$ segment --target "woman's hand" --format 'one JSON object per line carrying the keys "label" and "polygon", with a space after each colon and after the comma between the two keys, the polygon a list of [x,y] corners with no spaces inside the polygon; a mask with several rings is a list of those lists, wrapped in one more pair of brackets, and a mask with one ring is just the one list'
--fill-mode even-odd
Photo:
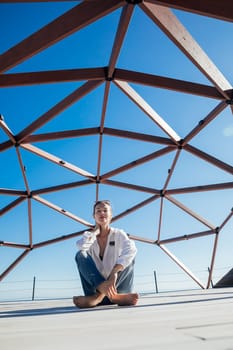
{"label": "woman's hand", "polygon": [[123,270],[123,266],[120,264],[116,264],[112,270],[107,280],[99,285],[97,289],[98,289],[99,292],[105,294],[110,300],[115,295],[117,294],[116,283],[118,275],[118,271],[119,272]]}
{"label": "woman's hand", "polygon": [[[117,294],[117,289],[116,291],[115,283],[116,279],[115,278],[111,278],[100,284],[97,288],[97,290],[101,293],[105,295],[110,299],[115,295]],[[117,276],[116,277],[117,279]]]}

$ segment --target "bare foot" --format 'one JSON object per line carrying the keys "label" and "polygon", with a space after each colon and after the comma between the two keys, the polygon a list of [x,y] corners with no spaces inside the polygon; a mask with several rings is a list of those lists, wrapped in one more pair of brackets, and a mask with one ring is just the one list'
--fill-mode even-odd
{"label": "bare foot", "polygon": [[136,293],[128,293],[124,294],[116,294],[111,298],[111,302],[118,304],[120,306],[129,306],[136,305],[138,301],[139,297],[140,296]]}
{"label": "bare foot", "polygon": [[74,296],[73,298],[73,302],[77,307],[82,308],[89,308],[94,307],[102,301],[105,295],[99,293],[94,295],[88,296]]}

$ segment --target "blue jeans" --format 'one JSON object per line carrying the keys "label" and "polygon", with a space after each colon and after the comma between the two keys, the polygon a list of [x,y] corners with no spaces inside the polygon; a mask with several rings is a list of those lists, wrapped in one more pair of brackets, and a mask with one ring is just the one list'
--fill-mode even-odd
{"label": "blue jeans", "polygon": [[[96,291],[97,286],[106,280],[101,274],[97,268],[91,256],[87,253],[82,251],[78,251],[75,257],[80,277],[83,290],[85,295],[88,296],[96,294],[97,290]],[[116,288],[118,293],[128,293],[132,292],[133,287],[134,267],[134,261],[122,271],[118,272],[118,275],[116,283]],[[108,304],[112,304],[106,296],[101,303],[105,305]]]}

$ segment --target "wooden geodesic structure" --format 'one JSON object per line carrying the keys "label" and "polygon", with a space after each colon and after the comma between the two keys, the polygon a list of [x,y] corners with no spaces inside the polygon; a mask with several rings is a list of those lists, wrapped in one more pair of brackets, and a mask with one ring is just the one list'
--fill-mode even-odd
{"label": "wooden geodesic structure", "polygon": [[[6,233],[1,231],[0,246],[20,250],[18,256],[1,272],[0,281],[27,255],[34,249],[72,238],[82,234],[85,229],[91,227],[92,223],[81,213],[72,212],[47,195],[90,186],[95,189],[93,200],[101,199],[100,192],[101,186],[127,190],[129,194],[135,192],[143,193],[144,198],[123,210],[112,219],[115,221],[130,215],[151,203],[158,202],[160,210],[155,219],[158,224],[149,238],[145,232],[140,235],[130,234],[132,238],[138,241],[156,245],[176,263],[202,288],[209,288],[213,272],[219,236],[232,217],[232,208],[225,213],[224,219],[216,225],[177,199],[176,195],[205,193],[208,198],[209,192],[226,191],[229,197],[233,187],[232,179],[224,182],[225,177],[214,183],[203,183],[187,186],[172,187],[171,183],[182,154],[188,154],[229,176],[233,174],[232,164],[192,144],[193,139],[206,130],[226,110],[232,110],[233,94],[232,86],[199,45],[174,13],[177,9],[185,12],[229,22],[233,21],[233,2],[226,0],[205,0],[201,2],[182,0],[159,1],[153,0],[143,1],[123,0],[94,0],[90,1],[73,1],[68,10],[2,53],[0,59],[0,86],[2,90],[24,87],[45,86],[62,83],[79,83],[78,87],[64,96],[37,118],[33,110],[28,121],[17,133],[13,132],[7,114],[2,115],[0,121],[1,131],[0,147],[1,165],[7,162],[8,152],[14,152],[17,165],[23,181],[23,188],[1,186],[0,193],[3,200],[1,210],[1,220],[10,215],[14,218],[14,210],[24,203],[28,209],[24,219],[28,226],[27,242],[23,242],[19,236],[17,240],[10,242]],[[130,61],[126,68],[118,64],[123,48],[127,46],[127,34],[130,29],[132,19],[136,11],[146,17],[151,24],[194,65],[209,82],[208,84],[179,79],[156,74],[147,67],[145,71],[131,68]],[[102,20],[114,13],[118,19],[110,47],[106,51],[105,59],[108,63],[101,66],[89,66],[61,69],[49,69],[33,71],[21,70],[20,65],[54,45]],[[140,87],[147,87],[154,91],[158,89],[169,91],[170,95],[179,93],[199,97],[204,101],[214,101],[211,110],[186,132],[180,134],[176,129],[176,122],[163,118],[141,92]],[[205,286],[168,248],[168,244],[208,236],[214,237],[208,281]],[[60,215],[80,224],[80,230],[72,233],[58,234],[48,239],[34,239],[33,211],[32,207],[35,202],[54,211]],[[65,111],[88,97],[99,88],[102,88],[101,110],[96,113],[91,126],[84,123],[81,127],[66,128],[65,124],[58,130],[52,127],[47,131],[46,126]],[[125,119],[130,118],[130,128],[123,127],[113,127],[107,117],[112,88],[117,90],[147,119],[157,127],[146,133],[143,127],[134,129],[133,116],[124,115]],[[97,139],[95,158],[96,168],[92,171],[81,166],[78,159],[69,160],[56,154],[51,147],[45,150],[42,145],[48,145],[54,141],[78,140],[93,136]],[[201,231],[171,236],[162,234],[162,226],[166,201],[201,223],[206,228]],[[110,157],[103,171],[103,154],[116,152],[104,141],[113,138],[116,144],[125,140],[131,140],[140,145],[148,143],[154,147],[153,151],[138,155],[123,164],[110,164]],[[127,181],[118,180],[117,176],[132,170],[136,172],[141,166],[148,164],[152,172],[156,170],[150,162],[163,159],[169,154],[171,162],[164,175],[163,185],[144,185],[129,176]],[[54,183],[47,186],[46,178],[50,170],[44,176],[43,186],[33,187],[31,175],[25,162],[25,153],[54,165],[53,171]],[[60,183],[56,182],[56,170],[62,168],[78,177]],[[0,3],[21,3],[8,0]],[[93,161],[94,152],[89,158],[89,162]],[[17,72],[7,71],[19,67]],[[161,103],[169,103],[169,99],[165,99]],[[71,153],[77,150],[71,146]],[[16,176],[9,171],[9,177]],[[147,177],[149,172],[145,172],[143,178]],[[9,107],[14,101],[9,99]],[[123,153],[119,154],[119,160],[123,157]]]}

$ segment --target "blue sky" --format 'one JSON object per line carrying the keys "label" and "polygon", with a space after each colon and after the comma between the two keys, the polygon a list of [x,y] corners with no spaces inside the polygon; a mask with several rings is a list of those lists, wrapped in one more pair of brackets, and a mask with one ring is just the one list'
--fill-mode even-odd
{"label": "blue sky", "polygon": [[[118,68],[127,69],[210,85],[207,79],[137,6],[134,12],[117,64]],[[102,67],[108,65],[109,59],[120,14],[117,10],[6,72],[13,73],[60,69]],[[6,285],[15,281],[31,281],[34,275],[40,281],[49,281],[41,295],[53,287],[53,280],[63,280],[64,293],[70,293],[65,289],[71,279],[79,289],[76,267],[74,261],[76,239],[72,239],[33,251],[1,282],[1,297],[5,298],[8,289],[14,287],[13,298],[18,295],[14,284]],[[46,84],[19,87],[1,88],[1,113],[12,132],[16,134],[85,82]],[[182,138],[215,108],[219,102],[215,100],[136,84],[130,84]],[[1,54],[76,4],[71,2],[59,3],[0,4],[1,35],[0,48]],[[174,10],[175,14],[228,80],[233,84],[233,51],[231,47],[233,28],[231,23]],[[196,286],[157,246],[137,242],[138,254],[135,270],[136,279],[135,288],[142,290],[153,288],[153,270],[157,271],[162,282],[160,288],[180,288],[174,280],[182,279],[182,286],[192,287]],[[114,128],[166,137],[165,133],[134,104],[116,85],[112,84],[107,109],[105,127]],[[35,132],[42,133],[99,126],[104,90],[104,83]],[[192,145],[232,165],[233,122],[229,106],[211,123],[191,141]],[[70,139],[36,143],[36,146],[92,173],[96,173],[97,163],[98,135]],[[232,176],[186,152],[182,152],[168,188],[203,185],[232,181]],[[104,135],[101,174],[161,149],[161,145],[118,138]],[[216,226],[221,224],[232,208],[232,190],[225,190],[178,195],[174,197]],[[29,185],[31,190],[81,180],[82,177],[36,156],[25,150],[21,150]],[[33,218],[33,239],[34,243],[84,229],[83,225],[69,219],[33,200],[32,206]],[[167,245],[170,250],[205,283],[206,276],[201,276],[210,264],[214,236]],[[164,156],[117,175],[111,179],[161,189],[176,152],[172,152]],[[90,185],[43,195],[44,198],[92,223],[92,206],[95,200],[95,186]],[[157,230],[160,200],[158,200],[113,224],[121,228],[134,235],[155,239]],[[165,201],[162,237],[167,238],[206,230],[202,224],[179,209],[170,202]],[[25,202],[1,217],[1,240],[12,242],[28,243],[27,207]],[[145,193],[103,185],[100,188],[100,198],[109,198],[112,202],[115,215],[151,196]],[[0,153],[1,161],[0,187],[25,190],[15,150],[11,149]],[[216,280],[232,266],[232,219],[221,232],[216,260]],[[23,252],[19,249],[0,247],[0,273]],[[1,208],[7,205],[14,198],[0,195]],[[7,140],[6,134],[0,129],[0,143]]]}

